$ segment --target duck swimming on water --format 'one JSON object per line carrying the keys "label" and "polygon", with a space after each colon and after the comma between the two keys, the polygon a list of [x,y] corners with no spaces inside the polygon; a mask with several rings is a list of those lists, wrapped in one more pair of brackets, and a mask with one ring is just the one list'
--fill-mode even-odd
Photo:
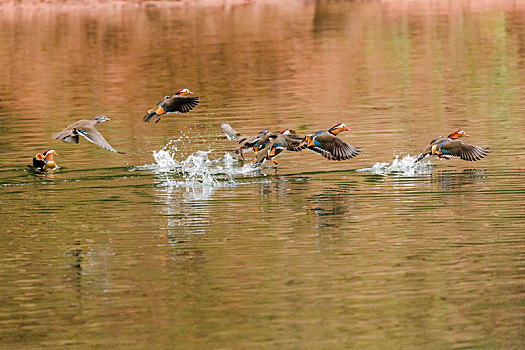
{"label": "duck swimming on water", "polygon": [[58,154],[53,149],[49,149],[43,153],[37,153],[33,159],[32,161],[33,165],[34,168],[41,169],[41,170],[54,169],[58,167],[58,166],[54,160],[53,156],[58,156]]}
{"label": "duck swimming on water", "polygon": [[419,156],[415,162],[419,162],[425,157],[429,155],[436,155],[440,158],[448,159],[453,158],[458,158],[469,161],[476,161],[485,157],[489,152],[489,147],[481,147],[469,144],[458,138],[470,136],[465,131],[461,130],[458,130],[448,135],[447,137],[441,136],[431,141],[429,147],[422,153]]}

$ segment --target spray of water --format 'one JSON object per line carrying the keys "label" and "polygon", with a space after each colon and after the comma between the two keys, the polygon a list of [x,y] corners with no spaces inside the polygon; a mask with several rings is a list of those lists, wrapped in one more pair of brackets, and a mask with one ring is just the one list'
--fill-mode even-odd
{"label": "spray of water", "polygon": [[396,155],[394,160],[391,163],[387,162],[378,162],[374,164],[371,168],[366,168],[360,169],[357,171],[366,172],[371,172],[375,174],[382,175],[388,175],[390,174],[404,176],[414,176],[420,174],[427,174],[431,172],[432,168],[432,164],[427,161],[415,162],[418,157],[407,155],[399,159],[400,155]]}
{"label": "spray of water", "polygon": [[246,164],[241,167],[236,164],[238,160],[227,153],[222,157],[217,159],[210,159],[209,157],[213,150],[202,151],[198,151],[185,157],[179,148],[179,146],[184,144],[184,135],[176,139],[172,140],[161,149],[157,151],[153,151],[154,163],[135,167],[134,170],[144,170],[153,171],[160,180],[159,185],[174,188],[199,189],[202,191],[207,191],[212,192],[214,188],[233,186],[237,184],[235,177],[241,175],[245,176],[258,174],[258,170],[253,168],[250,164]]}

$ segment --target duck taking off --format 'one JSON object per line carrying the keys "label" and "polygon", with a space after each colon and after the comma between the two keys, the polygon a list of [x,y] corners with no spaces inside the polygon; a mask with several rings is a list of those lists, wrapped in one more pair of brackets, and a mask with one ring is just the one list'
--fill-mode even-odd
{"label": "duck taking off", "polygon": [[346,143],[337,137],[338,134],[343,131],[351,131],[344,123],[340,123],[327,130],[322,130],[312,134],[305,136],[302,142],[295,150],[301,150],[306,148],[317,153],[330,160],[338,160],[336,161],[346,160],[357,156],[360,151],[359,148]]}
{"label": "duck taking off", "polygon": [[150,122],[152,121],[156,123],[160,121],[164,115],[186,113],[193,109],[199,102],[199,97],[190,97],[186,95],[194,94],[188,89],[184,88],[179,90],[172,96],[166,96],[161,100],[151,109],[147,113],[143,118],[144,122]]}
{"label": "duck taking off", "polygon": [[304,137],[297,136],[295,130],[285,129],[278,134],[275,138],[269,139],[269,141],[263,145],[261,149],[257,152],[256,157],[253,161],[252,164],[253,167],[257,167],[263,164],[267,160],[274,163],[276,166],[279,163],[274,159],[284,151],[284,150],[295,151],[299,150],[298,147],[301,143]]}
{"label": "duck taking off", "polygon": [[250,136],[244,135],[239,132],[235,130],[227,123],[222,123],[221,126],[222,129],[229,141],[237,141],[237,152],[240,158],[244,160],[243,150],[249,149],[253,149],[257,153],[259,149],[265,145],[270,139],[270,137],[274,138],[277,137],[268,130],[270,129],[261,129],[258,134],[254,136]]}
{"label": "duck taking off", "polygon": [[431,141],[429,147],[422,153],[419,156],[415,162],[419,162],[425,157],[429,155],[436,155],[440,158],[450,159],[451,158],[458,158],[469,161],[476,161],[485,157],[489,152],[489,147],[481,147],[469,144],[458,138],[470,136],[465,131],[461,130],[457,130],[446,137],[441,136]]}
{"label": "duck taking off", "polygon": [[105,139],[95,127],[99,123],[111,120],[104,115],[100,115],[91,120],[79,120],[69,125],[60,132],[53,134],[52,138],[56,140],[60,140],[71,143],[79,143],[79,136],[81,136],[100,147],[113,152],[122,153],[113,148]]}

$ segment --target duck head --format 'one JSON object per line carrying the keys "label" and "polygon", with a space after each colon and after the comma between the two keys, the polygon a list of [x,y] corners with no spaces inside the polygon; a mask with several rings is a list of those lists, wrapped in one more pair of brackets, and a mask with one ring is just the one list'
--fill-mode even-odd
{"label": "duck head", "polygon": [[295,134],[295,131],[290,129],[285,129],[281,131],[280,134],[283,135],[288,135]]}
{"label": "duck head", "polygon": [[350,129],[343,123],[339,123],[328,130],[332,135],[336,135],[342,131],[350,131]]}
{"label": "duck head", "polygon": [[97,123],[97,124],[102,122],[109,121],[111,120],[106,116],[104,115],[100,115],[94,118],[94,119]]}
{"label": "duck head", "polygon": [[193,94],[189,89],[185,88],[179,90],[174,94],[177,96],[184,96],[186,95]]}
{"label": "duck head", "polygon": [[462,130],[458,130],[448,135],[448,138],[455,139],[466,136],[466,137],[470,136],[464,131]]}
{"label": "duck head", "polygon": [[[48,149],[50,150],[45,151],[43,155],[44,159],[47,161],[51,161],[53,160],[53,156],[58,156],[58,154],[52,149]],[[38,154],[37,155],[38,157]]]}

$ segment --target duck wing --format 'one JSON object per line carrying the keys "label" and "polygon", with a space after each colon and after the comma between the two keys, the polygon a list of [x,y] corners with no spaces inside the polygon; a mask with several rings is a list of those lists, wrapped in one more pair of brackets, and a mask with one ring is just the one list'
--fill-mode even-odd
{"label": "duck wing", "polygon": [[93,127],[87,127],[89,128],[80,129],[76,129],[77,136],[81,135],[89,141],[95,144],[100,147],[113,152],[120,153],[124,153],[118,151],[111,146],[105,139],[100,132]]}
{"label": "duck wing", "polygon": [[490,152],[488,148],[485,148],[469,144],[466,143],[460,140],[455,139],[446,141],[441,148],[443,155],[461,158],[461,159],[469,161],[475,161],[479,160],[483,158]]}
{"label": "duck wing", "polygon": [[330,160],[344,160],[352,158],[356,156],[360,151],[360,149],[351,145],[346,143],[335,136],[325,132],[315,137],[314,142],[315,146],[308,146],[309,149],[320,154],[324,157]]}
{"label": "duck wing", "polygon": [[54,133],[52,136],[53,139],[71,143],[77,143],[79,142],[79,138],[78,134],[74,133],[74,129],[72,130],[68,130],[68,128],[67,128],[62,131],[58,133]]}
{"label": "duck wing", "polygon": [[[199,101],[199,97],[177,96],[173,96],[168,99],[165,102],[161,107],[163,107],[165,113],[186,113],[193,109],[194,107],[198,105]],[[159,109],[157,109],[157,114],[164,114],[160,113]]]}
{"label": "duck wing", "polygon": [[287,150],[292,151],[300,151],[304,148],[299,148],[300,144],[301,145],[304,138],[299,136],[294,133],[293,134],[287,135],[281,135],[283,136],[284,146]]}
{"label": "duck wing", "polygon": [[221,126],[221,128],[225,134],[229,141],[237,141],[241,135],[241,133],[240,133],[235,130],[227,123],[222,123]]}

